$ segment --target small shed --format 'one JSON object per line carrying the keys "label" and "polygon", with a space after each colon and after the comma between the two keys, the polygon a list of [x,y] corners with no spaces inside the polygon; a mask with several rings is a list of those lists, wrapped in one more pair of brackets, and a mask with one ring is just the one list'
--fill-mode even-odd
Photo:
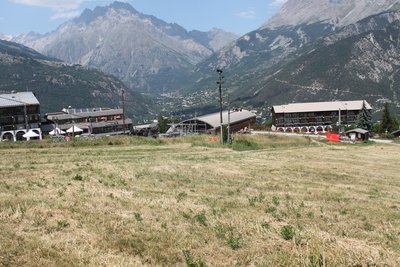
{"label": "small shed", "polygon": [[354,129],[353,129],[346,132],[346,135],[353,141],[368,141],[369,139],[369,131],[364,129],[358,128]]}
{"label": "small shed", "polygon": [[400,129],[398,130],[397,130],[391,133],[394,137],[400,137]]}

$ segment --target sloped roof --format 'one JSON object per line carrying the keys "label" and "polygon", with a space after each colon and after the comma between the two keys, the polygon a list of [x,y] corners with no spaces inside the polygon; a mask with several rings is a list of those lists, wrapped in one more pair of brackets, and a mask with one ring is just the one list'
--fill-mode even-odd
{"label": "sloped roof", "polygon": [[124,114],[122,109],[106,109],[108,110],[94,111],[87,112],[69,113],[71,114],[61,112],[55,113],[48,113],[47,115],[47,119],[53,121],[56,119],[60,120],[73,119],[81,118],[96,117],[107,116]]}
{"label": "sloped roof", "polygon": [[[123,120],[114,120],[116,121],[98,122],[94,122],[91,124],[93,128],[105,127],[110,126],[119,125],[123,125]],[[75,125],[80,128],[83,129],[88,129],[88,128],[90,125],[90,123],[78,123],[74,124],[70,123],[72,124],[66,124],[58,125],[59,128],[63,130],[65,130]],[[125,122],[126,127],[127,125],[132,124],[132,120],[130,119],[126,119]]]}
{"label": "sloped roof", "polygon": [[19,93],[5,94],[0,94],[0,108],[7,107],[12,107],[28,105],[40,105],[40,103],[32,92],[17,92]]}
{"label": "sloped roof", "polygon": [[[230,116],[230,123],[233,124],[243,121],[251,119],[256,117],[256,114],[253,113],[247,110],[241,109],[236,111],[231,111]],[[220,112],[216,112],[218,113],[214,113],[198,117],[183,121],[182,123],[184,123],[192,120],[196,120],[201,121],[207,124],[208,124],[214,128],[220,127]],[[222,112],[223,118],[223,125],[227,125],[228,123],[228,112],[227,110]]]}
{"label": "sloped roof", "polygon": [[[307,112],[330,111],[338,111],[339,109],[343,111],[348,110],[361,110],[364,101],[362,99],[357,101],[345,101],[323,102],[319,102],[299,103],[295,103],[284,105],[273,106],[273,110],[277,113],[296,113]],[[372,109],[369,103],[365,100],[366,108],[368,109]]]}
{"label": "sloped roof", "polygon": [[369,132],[370,131],[363,129],[359,128],[355,128],[357,129],[354,129],[346,131],[346,133],[356,133],[365,134]]}

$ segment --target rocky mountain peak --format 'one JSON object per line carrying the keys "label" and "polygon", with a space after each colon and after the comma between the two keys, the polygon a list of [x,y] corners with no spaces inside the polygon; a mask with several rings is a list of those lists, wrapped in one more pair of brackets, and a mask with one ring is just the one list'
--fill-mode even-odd
{"label": "rocky mountain peak", "polygon": [[290,26],[320,22],[327,22],[334,25],[341,26],[349,25],[369,16],[390,10],[400,10],[400,4],[398,0],[288,0],[282,7],[280,11],[267,22],[262,28],[275,28],[283,26]]}
{"label": "rocky mountain peak", "polygon": [[4,40],[8,41],[12,39],[12,36],[6,35],[2,33],[0,33],[0,40]]}
{"label": "rocky mountain peak", "polygon": [[105,16],[109,11],[113,9],[127,12],[131,14],[139,14],[139,12],[135,9],[128,3],[120,2],[116,1],[109,5],[104,7],[100,6],[95,7],[93,10],[87,9],[85,9],[79,17],[73,20],[74,23],[81,23],[88,24],[92,22],[96,19],[100,17]]}
{"label": "rocky mountain peak", "polygon": [[[80,64],[96,68],[120,78],[127,85],[131,88],[137,88],[144,91],[156,90],[166,87],[174,88],[181,83],[182,77],[186,77],[195,64],[209,56],[215,51],[237,38],[236,35],[217,30],[209,32],[189,31],[175,23],[169,23],[153,16],[140,13],[128,3],[120,2],[115,2],[107,6],[84,10],[80,17],[66,22],[50,33],[38,36],[31,34],[18,36],[15,41],[32,48],[48,56],[60,59],[70,64]],[[166,77],[172,81],[170,86],[164,82]]]}

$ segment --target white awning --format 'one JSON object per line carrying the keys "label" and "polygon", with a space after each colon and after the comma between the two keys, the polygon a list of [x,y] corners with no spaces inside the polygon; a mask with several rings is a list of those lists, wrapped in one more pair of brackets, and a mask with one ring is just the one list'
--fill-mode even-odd
{"label": "white awning", "polygon": [[31,130],[30,130],[22,136],[25,138],[29,138],[38,137],[41,136],[35,132]]}
{"label": "white awning", "polygon": [[49,132],[50,135],[61,135],[66,133],[66,132],[57,127],[58,128],[56,128]]}
{"label": "white awning", "polygon": [[82,132],[84,131],[80,128],[74,125],[75,126],[70,127],[72,128],[67,129],[67,131],[65,132],[70,133]]}

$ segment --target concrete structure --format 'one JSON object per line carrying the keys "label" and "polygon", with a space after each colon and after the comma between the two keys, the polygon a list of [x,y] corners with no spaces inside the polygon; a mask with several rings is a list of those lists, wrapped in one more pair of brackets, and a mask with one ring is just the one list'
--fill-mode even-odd
{"label": "concrete structure", "polygon": [[57,127],[64,131],[70,128],[74,125],[84,130],[83,134],[106,135],[124,134],[124,129],[126,134],[130,133],[132,129],[132,120],[128,118],[125,118],[125,130],[124,128],[123,109],[96,108],[94,109],[65,109],[61,112],[49,113],[45,114],[45,118],[52,127],[47,127],[48,131]]}
{"label": "concrete structure", "polygon": [[285,105],[273,106],[272,111],[272,118],[273,126],[276,131],[287,132],[296,132],[311,133],[320,132],[324,133],[332,129],[332,127],[336,124],[343,126],[348,126],[355,123],[359,113],[362,109],[363,103],[364,101],[367,109],[372,110],[371,106],[365,101],[362,100],[358,101],[345,101],[323,102],[301,103],[296,103]]}
{"label": "concrete structure", "polygon": [[[174,133],[178,132],[182,135],[195,134],[207,134],[219,132],[220,126],[220,112],[211,114],[197,117],[182,121],[178,124],[172,126],[166,133]],[[232,133],[248,127],[256,122],[256,114],[244,109],[237,109],[230,111],[230,127]],[[228,111],[223,111],[223,125],[228,125]]]}
{"label": "concrete structure", "polygon": [[40,103],[32,92],[17,92],[19,93],[0,94],[0,141],[13,141],[26,140],[22,136],[31,130],[39,135],[38,139],[42,138],[40,114]]}

